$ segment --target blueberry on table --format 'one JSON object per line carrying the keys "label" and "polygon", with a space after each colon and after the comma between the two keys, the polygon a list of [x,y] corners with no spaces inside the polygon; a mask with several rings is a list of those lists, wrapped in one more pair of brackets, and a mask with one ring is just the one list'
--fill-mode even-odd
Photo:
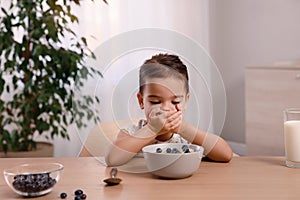
{"label": "blueberry on table", "polygon": [[76,196],[75,195],[74,200],[81,200],[81,198],[78,194],[78,196]]}
{"label": "blueberry on table", "polygon": [[156,151],[156,153],[162,153],[162,149],[161,148],[157,148]]}
{"label": "blueberry on table", "polygon": [[86,194],[82,194],[80,195],[79,195],[82,200],[83,200],[87,198],[87,195]]}
{"label": "blueberry on table", "polygon": [[78,196],[79,195],[83,194],[83,191],[80,189],[78,189],[73,193]]}
{"label": "blueberry on table", "polygon": [[63,199],[65,199],[67,196],[68,195],[64,192],[60,194],[60,198]]}

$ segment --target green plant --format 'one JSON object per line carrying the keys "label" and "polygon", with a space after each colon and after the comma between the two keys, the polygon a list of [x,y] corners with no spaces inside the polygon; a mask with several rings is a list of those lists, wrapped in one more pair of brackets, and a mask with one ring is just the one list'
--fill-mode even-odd
{"label": "green plant", "polygon": [[[87,125],[82,118],[92,119],[97,123],[98,117],[91,108],[94,103],[99,103],[98,98],[87,95],[82,95],[82,97],[77,99],[73,98],[74,92],[72,88],[80,89],[88,78],[95,75],[101,75],[101,73],[85,64],[85,58],[94,56],[87,46],[86,38],[78,36],[75,32],[71,30],[70,25],[78,23],[78,19],[72,12],[72,6],[80,6],[80,0],[11,0],[8,6],[1,6],[2,15],[0,19],[0,136],[0,147],[4,152],[11,151],[26,151],[36,148],[36,143],[34,140],[34,134],[44,135],[48,139],[58,136],[68,139],[67,126],[75,122],[79,128]],[[3,99],[3,93],[9,93],[13,95],[12,99]],[[4,80],[8,75],[11,79],[11,84]],[[64,44],[67,36],[70,43]]]}

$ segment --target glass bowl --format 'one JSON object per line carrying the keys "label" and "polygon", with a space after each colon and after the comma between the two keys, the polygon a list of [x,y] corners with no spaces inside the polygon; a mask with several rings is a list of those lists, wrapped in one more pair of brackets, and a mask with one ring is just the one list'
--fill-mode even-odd
{"label": "glass bowl", "polygon": [[23,196],[30,197],[34,197],[44,195],[52,191],[54,185],[58,182],[60,178],[61,172],[64,168],[62,164],[56,163],[32,163],[28,164],[24,164],[20,165],[4,170],[4,175],[6,182],[11,189],[18,194]]}
{"label": "glass bowl", "polygon": [[148,170],[153,174],[159,176],[159,177],[175,179],[180,178],[185,178],[191,176],[199,167],[203,156],[204,148],[200,146],[192,144],[170,143],[164,143],[160,144],[154,144],[146,146],[142,149]]}

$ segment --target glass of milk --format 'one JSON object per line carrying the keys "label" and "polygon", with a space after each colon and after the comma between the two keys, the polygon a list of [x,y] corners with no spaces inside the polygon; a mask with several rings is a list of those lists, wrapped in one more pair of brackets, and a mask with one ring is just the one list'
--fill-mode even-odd
{"label": "glass of milk", "polygon": [[290,108],[285,110],[284,111],[284,128],[285,148],[286,162],[286,166],[294,168],[300,168],[300,108]]}

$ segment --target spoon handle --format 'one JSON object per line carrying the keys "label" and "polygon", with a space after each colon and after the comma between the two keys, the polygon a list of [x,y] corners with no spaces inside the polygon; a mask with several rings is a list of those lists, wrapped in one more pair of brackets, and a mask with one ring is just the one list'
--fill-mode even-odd
{"label": "spoon handle", "polygon": [[112,168],[110,174],[112,178],[115,178],[117,174],[118,171],[117,168]]}

